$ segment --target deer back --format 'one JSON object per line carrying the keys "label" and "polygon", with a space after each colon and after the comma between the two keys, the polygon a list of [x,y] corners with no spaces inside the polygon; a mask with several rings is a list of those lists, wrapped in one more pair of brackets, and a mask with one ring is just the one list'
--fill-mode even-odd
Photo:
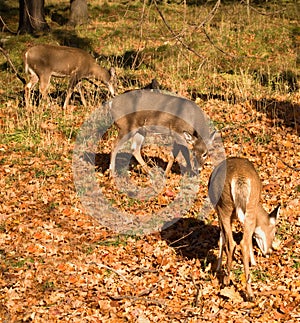
{"label": "deer back", "polygon": [[210,133],[209,123],[206,116],[196,104],[186,99],[163,93],[157,90],[137,90],[122,94],[109,102],[110,108],[110,112],[115,124],[119,129],[119,138],[127,135],[127,139],[131,137],[138,131],[157,133],[169,133],[177,143],[189,147],[192,151],[198,163],[198,168],[202,167],[207,156],[208,147],[212,142],[215,135]]}
{"label": "deer back", "polygon": [[223,207],[227,206],[236,209],[240,209],[245,213],[247,208],[253,208],[257,206],[259,202],[261,193],[261,182],[255,169],[250,161],[246,159],[233,157],[235,158],[229,158],[220,163],[214,170],[209,181],[209,196],[214,206],[219,205]]}
{"label": "deer back", "polygon": [[[168,124],[171,124],[173,130],[179,133],[186,130],[190,132],[195,133],[205,141],[210,137],[210,131],[209,122],[207,118],[198,106],[192,101],[179,97],[173,95],[165,94],[157,90],[135,90],[119,95],[109,102],[111,115],[115,123],[122,117],[128,119],[127,123],[132,127],[136,125],[141,126],[145,123],[164,127]],[[138,115],[138,120],[135,119]]]}
{"label": "deer back", "polygon": [[47,71],[51,72],[51,75],[58,76],[69,76],[74,73],[78,74],[78,78],[85,78],[94,77],[99,80],[108,82],[112,75],[104,68],[98,65],[90,54],[83,50],[78,48],[63,46],[58,46],[46,44],[42,44],[31,47],[25,54],[25,69],[29,68],[35,71],[39,75]]}
{"label": "deer back", "polygon": [[31,47],[25,54],[25,65],[34,70],[38,75],[46,71],[51,71],[51,74],[55,76],[68,76],[77,71],[80,70],[84,73],[84,72],[89,70],[91,66],[94,62],[93,58],[86,52],[78,48],[75,48],[63,46],[55,46],[53,45],[44,44]]}

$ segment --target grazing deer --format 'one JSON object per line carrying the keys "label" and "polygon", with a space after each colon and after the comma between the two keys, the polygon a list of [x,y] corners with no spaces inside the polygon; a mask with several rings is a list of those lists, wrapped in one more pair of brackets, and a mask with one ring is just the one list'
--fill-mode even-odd
{"label": "grazing deer", "polygon": [[[29,106],[30,95],[31,91],[38,82],[41,82],[39,87],[43,98],[45,99],[50,82],[51,76],[60,77],[68,77],[70,78],[65,101],[63,107],[65,109],[74,90],[74,89],[82,79],[95,79],[104,83],[108,88],[112,96],[114,96],[115,92],[116,77],[114,67],[109,71],[99,66],[91,55],[81,49],[71,47],[44,44],[31,47],[25,54],[24,62],[25,64],[25,72],[31,74],[31,78],[25,87],[25,98],[26,106]],[[82,102],[86,107],[86,101],[81,89],[79,89]]]}
{"label": "grazing deer", "polygon": [[111,174],[115,172],[115,162],[120,142],[124,140],[132,139],[132,147],[133,155],[142,167],[144,172],[148,174],[149,170],[141,155],[141,148],[146,136],[148,132],[162,134],[168,134],[174,139],[173,144],[173,149],[169,159],[165,173],[169,174],[174,161],[178,154],[182,152],[187,164],[187,169],[192,170],[189,154],[188,147],[192,150],[194,157],[201,169],[208,155],[208,151],[207,146],[211,144],[214,138],[215,133],[210,134],[209,124],[205,115],[195,103],[186,99],[162,93],[156,90],[138,90],[125,93],[116,97],[108,103],[110,107],[110,112],[115,124],[119,131],[111,156],[110,167]]}
{"label": "grazing deer", "polygon": [[233,157],[223,161],[216,167],[211,175],[209,182],[209,197],[217,212],[219,220],[220,230],[220,247],[217,271],[220,270],[222,263],[222,255],[224,247],[227,256],[226,271],[226,275],[224,278],[224,285],[230,284],[230,272],[236,243],[234,241],[232,233],[232,223],[236,216],[243,225],[243,238],[241,242],[241,246],[243,262],[246,280],[247,300],[253,300],[254,296],[251,286],[251,279],[249,269],[249,260],[253,266],[255,264],[252,242],[253,235],[262,253],[266,256],[272,252],[272,244],[275,234],[275,227],[279,214],[279,206],[269,215],[263,208],[260,202],[262,185],[258,175],[255,169],[250,161],[246,159]]}

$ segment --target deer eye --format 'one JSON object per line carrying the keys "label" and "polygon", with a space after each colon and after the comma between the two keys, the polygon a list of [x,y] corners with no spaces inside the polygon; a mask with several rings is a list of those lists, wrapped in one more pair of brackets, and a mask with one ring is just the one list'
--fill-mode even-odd
{"label": "deer eye", "polygon": [[206,153],[208,152],[204,152],[202,155],[202,158],[205,159],[206,159],[208,154]]}

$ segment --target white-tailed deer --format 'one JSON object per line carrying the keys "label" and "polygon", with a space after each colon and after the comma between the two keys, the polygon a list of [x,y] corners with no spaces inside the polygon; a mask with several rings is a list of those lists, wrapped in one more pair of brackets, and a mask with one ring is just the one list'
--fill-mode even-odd
{"label": "white-tailed deer", "polygon": [[[43,98],[46,98],[47,92],[50,82],[51,76],[60,77],[68,77],[70,78],[65,101],[63,107],[65,109],[74,90],[74,89],[82,79],[94,79],[103,82],[108,88],[112,96],[115,94],[116,78],[114,67],[109,71],[99,66],[91,55],[82,49],[70,47],[44,44],[31,47],[25,54],[24,60],[25,66],[25,72],[31,74],[31,78],[25,87],[25,98],[26,106],[29,106],[30,95],[31,91],[38,82],[40,82],[39,88]],[[81,89],[79,88],[81,99],[83,104],[86,105],[86,101]]]}
{"label": "white-tailed deer", "polygon": [[173,150],[170,156],[165,173],[168,174],[176,157],[181,151],[186,161],[187,169],[191,170],[191,165],[188,147],[192,150],[194,157],[198,163],[199,168],[202,167],[208,155],[208,146],[212,143],[215,133],[210,133],[209,123],[205,115],[195,103],[186,99],[163,93],[157,90],[136,90],[119,95],[109,102],[111,115],[115,125],[119,131],[111,156],[110,169],[111,173],[115,173],[115,162],[120,142],[132,138],[132,147],[133,155],[142,167],[145,172],[150,172],[141,155],[141,148],[146,136],[148,132],[152,133],[167,134],[173,138]]}
{"label": "white-tailed deer", "polygon": [[249,260],[253,266],[255,263],[252,241],[253,235],[262,253],[266,256],[272,252],[272,243],[275,236],[275,227],[279,214],[279,206],[270,215],[264,210],[261,204],[261,193],[262,185],[258,175],[254,167],[250,161],[246,159],[233,157],[223,161],[215,168],[211,175],[209,182],[209,197],[217,212],[219,221],[220,229],[219,255],[217,271],[220,270],[222,263],[222,255],[224,247],[227,257],[226,270],[223,283],[227,286],[230,282],[230,274],[234,251],[236,244],[233,238],[232,229],[232,222],[237,217],[243,225],[243,237],[241,243],[242,254],[246,283],[247,296],[248,300],[253,300],[254,296],[251,286],[251,279],[249,269]]}

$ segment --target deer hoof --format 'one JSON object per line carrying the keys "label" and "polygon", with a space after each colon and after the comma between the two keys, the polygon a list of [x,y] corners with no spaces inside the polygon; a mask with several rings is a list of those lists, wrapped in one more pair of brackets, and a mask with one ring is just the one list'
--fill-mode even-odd
{"label": "deer hoof", "polygon": [[246,300],[250,302],[254,302],[255,299],[254,294],[251,287],[249,286],[247,286]]}
{"label": "deer hoof", "polygon": [[254,294],[249,294],[247,293],[246,297],[246,301],[250,302],[254,302],[255,301],[255,297]]}

